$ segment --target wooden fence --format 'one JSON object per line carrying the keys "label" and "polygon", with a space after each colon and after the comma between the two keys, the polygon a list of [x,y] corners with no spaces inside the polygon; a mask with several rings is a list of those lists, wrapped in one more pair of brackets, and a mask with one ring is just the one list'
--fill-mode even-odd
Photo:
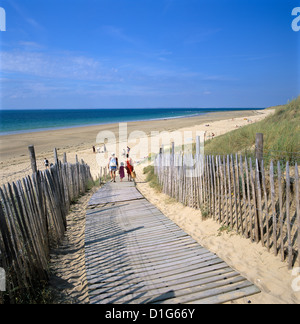
{"label": "wooden fence", "polygon": [[0,191],[0,266],[4,268],[6,275],[6,288],[10,301],[14,302],[19,296],[34,294],[35,283],[48,280],[49,270],[50,249],[60,243],[66,230],[66,216],[73,200],[86,191],[87,184],[91,179],[90,167],[82,161],[82,163],[71,164],[58,161],[49,169],[42,172],[36,170],[34,150],[31,146],[30,151],[33,175],[3,186]]}
{"label": "wooden fence", "polygon": [[187,206],[194,208],[201,209],[203,217],[211,217],[224,226],[239,233],[255,242],[259,242],[269,250],[273,250],[275,255],[280,253],[282,261],[287,260],[289,268],[295,265],[297,258],[300,266],[300,218],[299,195],[299,183],[298,166],[290,167],[288,162],[284,167],[278,162],[275,166],[272,161],[269,168],[264,167],[263,161],[247,159],[237,155],[223,156],[212,156],[185,154],[165,154],[161,151],[155,161],[155,172],[165,193]]}

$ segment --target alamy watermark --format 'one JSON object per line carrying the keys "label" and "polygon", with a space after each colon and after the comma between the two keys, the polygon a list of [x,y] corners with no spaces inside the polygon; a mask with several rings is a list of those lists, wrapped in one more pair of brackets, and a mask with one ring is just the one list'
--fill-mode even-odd
{"label": "alamy watermark", "polygon": [[6,13],[4,8],[0,7],[0,31],[4,31],[2,32],[6,31]]}
{"label": "alamy watermark", "polygon": [[6,290],[6,274],[4,269],[2,268],[0,268],[0,292],[5,292]]}
{"label": "alamy watermark", "polygon": [[293,19],[292,24],[291,26],[293,31],[298,32],[300,31],[300,7],[295,7],[292,11],[292,16],[296,16],[297,17]]}
{"label": "alamy watermark", "polygon": [[[127,123],[120,123],[117,133],[106,130],[99,132],[96,139],[96,143],[101,146],[96,150],[102,154],[97,154],[97,161],[99,166],[105,166],[109,157],[112,152],[119,156],[126,156],[127,148],[130,145],[130,155],[137,161],[154,162],[156,156],[160,151],[162,147],[165,156],[170,155],[172,148],[172,143],[174,143],[178,152],[188,156],[193,152],[193,146],[198,137],[198,145],[195,145],[199,151],[196,155],[204,154],[204,141],[205,131],[164,131],[160,132],[156,131],[152,131],[151,134],[146,134],[144,131],[138,130],[128,133],[128,127]],[[194,169],[197,160],[191,159],[189,161],[185,161],[189,169]],[[163,160],[164,166],[168,166],[168,159]],[[178,166],[175,159],[175,166]]]}

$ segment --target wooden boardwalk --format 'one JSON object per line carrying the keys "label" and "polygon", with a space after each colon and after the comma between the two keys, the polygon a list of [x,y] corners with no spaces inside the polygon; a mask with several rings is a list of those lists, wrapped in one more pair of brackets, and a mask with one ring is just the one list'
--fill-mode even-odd
{"label": "wooden boardwalk", "polygon": [[141,195],[131,182],[105,184],[90,200],[86,218],[85,246],[86,266],[90,303],[95,304],[140,304],[149,303],[153,304],[214,303],[221,303],[254,294],[259,292],[258,288],[239,274],[218,257],[200,245],[164,215]]}

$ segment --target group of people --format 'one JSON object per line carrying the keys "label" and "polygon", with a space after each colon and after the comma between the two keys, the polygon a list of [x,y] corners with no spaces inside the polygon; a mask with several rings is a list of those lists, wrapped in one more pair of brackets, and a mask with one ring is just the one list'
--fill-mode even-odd
{"label": "group of people", "polygon": [[129,155],[130,149],[127,149],[126,159],[125,164],[126,162],[126,166],[122,161],[119,166],[119,161],[115,153],[112,153],[108,163],[108,165],[110,172],[111,178],[111,182],[116,182],[116,179],[117,171],[119,171],[120,178],[122,183],[125,176],[125,170],[127,171],[128,181],[132,181],[135,177],[133,162]]}

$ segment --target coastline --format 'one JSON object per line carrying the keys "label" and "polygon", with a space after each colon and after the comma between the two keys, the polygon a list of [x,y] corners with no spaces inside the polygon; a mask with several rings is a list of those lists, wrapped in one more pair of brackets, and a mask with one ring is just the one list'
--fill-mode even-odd
{"label": "coastline", "polygon": [[[96,138],[99,132],[106,131],[115,133],[117,142],[118,142],[119,124],[108,124],[104,125],[71,128],[22,134],[0,136],[0,185],[17,180],[32,173],[28,153],[28,146],[34,144],[38,169],[44,170],[43,159],[47,158],[50,163],[54,162],[53,149],[56,148],[58,153],[58,158],[62,160],[63,153],[67,153],[67,160],[74,164],[76,153],[80,161],[82,159],[91,166],[92,177],[96,178],[100,172],[100,166],[97,157],[100,154],[93,154],[92,147],[99,144],[96,143]],[[237,123],[241,127],[248,123],[244,120],[249,118],[253,123],[264,118],[274,110],[250,110],[248,111],[237,111],[210,113],[196,117],[173,119],[138,122],[128,122],[127,127],[128,135],[135,132],[143,132],[150,142],[151,134],[160,133],[164,131],[170,132],[177,131],[191,131],[189,132],[203,131],[214,132],[216,136],[220,135],[234,129]],[[134,143],[130,143],[131,148],[136,143],[136,139]],[[108,152],[111,152],[112,148],[108,147]],[[211,127],[205,127],[208,123]],[[148,154],[153,152],[149,151]]]}
{"label": "coastline", "polygon": [[[36,154],[50,154],[55,146],[59,151],[64,150],[68,152],[73,148],[87,148],[96,144],[96,138],[98,133],[104,130],[110,131],[118,133],[119,123],[114,123],[110,124],[101,124],[86,126],[78,126],[47,130],[38,130],[30,132],[26,132],[4,135],[0,135],[0,162],[10,159],[17,159],[23,156],[27,155],[27,146],[34,145],[36,149]],[[257,114],[261,114],[266,110],[239,110],[237,111],[229,111],[208,113],[191,117],[177,117],[165,119],[160,119],[128,122],[128,132],[139,130],[144,132],[148,135],[153,131],[174,131],[183,128],[198,125],[205,123],[218,121],[231,118],[249,117]]]}
{"label": "coastline", "polygon": [[[2,121],[1,126],[0,136],[15,135],[47,131],[51,131],[86,127],[101,126],[120,123],[148,122],[153,121],[177,119],[198,117],[212,113],[222,113],[240,111],[262,111],[267,108],[205,108],[201,109],[191,108],[188,112],[173,116],[155,116],[150,117],[151,113],[147,117],[138,115],[134,118],[129,114],[125,119],[120,116],[118,117],[114,116],[115,120],[105,121],[101,120],[91,122],[83,121],[79,122],[65,117],[64,123],[60,120],[59,125],[53,126],[56,120],[51,121],[52,127],[46,123],[43,127],[42,123],[36,128],[19,128],[21,129],[3,131],[2,128],[5,123],[10,124],[10,119],[6,120],[4,116]],[[73,110],[63,109],[58,111],[59,113],[63,112],[67,113],[81,111],[98,111],[98,109],[78,109]],[[116,113],[126,111],[126,109],[100,109],[100,112],[104,111],[108,111],[111,113]],[[0,120],[1,118],[2,112],[13,113],[20,112],[22,115],[23,110],[0,110]],[[177,111],[182,109],[178,108],[173,109],[169,108],[164,108],[164,111],[169,110],[174,115]],[[129,109],[130,112],[135,111],[139,114],[143,111],[148,110],[145,108],[143,109]],[[24,110],[27,112],[33,113],[36,110]],[[42,120],[46,121],[48,116],[43,116]],[[160,111],[159,107],[151,110],[155,110]],[[98,119],[99,117],[95,115],[95,119]],[[52,112],[57,110],[49,110]],[[108,117],[104,116],[104,120]]]}

